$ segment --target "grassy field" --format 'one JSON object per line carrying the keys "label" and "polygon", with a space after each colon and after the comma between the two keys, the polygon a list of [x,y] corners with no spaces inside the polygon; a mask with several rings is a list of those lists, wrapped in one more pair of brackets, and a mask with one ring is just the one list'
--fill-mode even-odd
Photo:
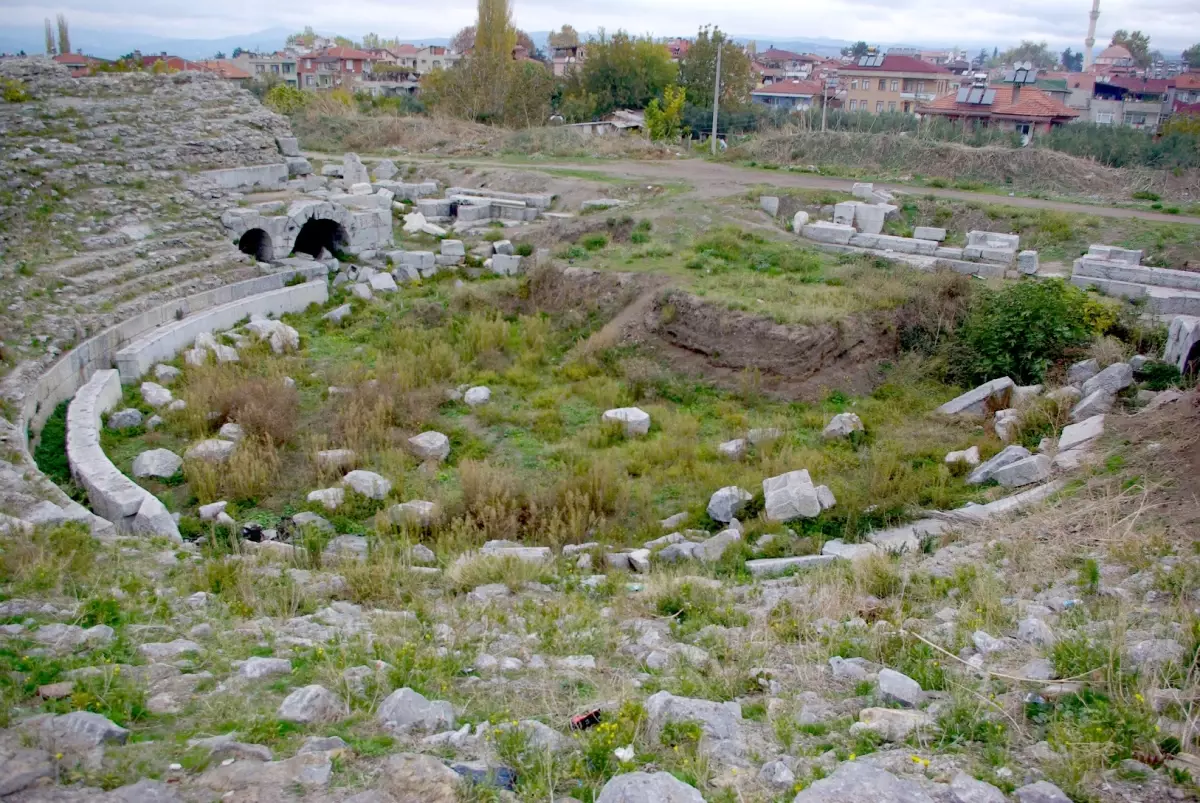
{"label": "grassy field", "polygon": [[[422,498],[438,503],[444,514],[430,541],[445,552],[496,537],[555,544],[598,538],[617,545],[641,541],[658,528],[657,520],[684,511],[701,523],[709,494],[734,483],[757,493],[763,478],[803,467],[838,496],[839,506],[806,524],[789,550],[818,551],[823,537],[859,537],[866,530],[903,521],[921,508],[954,506],[982,495],[964,485],[941,461],[945,452],[978,443],[987,454],[1000,448],[994,435],[928,414],[956,391],[924,377],[914,361],[898,362],[876,393],[859,399],[832,392],[822,404],[785,404],[758,397],[751,386],[738,395],[681,377],[633,349],[618,346],[577,359],[564,357],[572,346],[602,322],[534,315],[501,316],[493,310],[521,292],[513,281],[495,281],[456,292],[449,282],[434,281],[361,307],[342,329],[322,320],[316,311],[290,320],[303,335],[303,352],[280,358],[259,347],[244,349],[239,365],[188,367],[175,393],[189,405],[156,431],[105,432],[105,448],[118,467],[129,472],[134,456],[148,448],[167,448],[181,455],[191,441],[210,436],[227,420],[241,423],[248,433],[232,463],[218,472],[189,461],[180,478],[150,487],[174,509],[192,515],[197,505],[226,498],[240,520],[255,519],[268,526],[302,508],[330,514],[304,497],[338,479],[316,468],[315,454],[320,449],[353,448],[359,467],[379,472],[394,484],[387,503],[356,499],[330,517],[341,533],[367,534],[377,511],[390,503]],[[451,458],[435,472],[419,465],[403,445],[406,437],[433,428],[451,437]],[[604,409],[640,404],[655,422],[647,439],[626,439],[600,424]],[[745,461],[732,463],[717,456],[716,444],[768,426],[782,430],[782,438],[755,448]],[[866,422],[867,437],[854,443],[822,441],[821,431],[832,415],[853,410]],[[446,398],[446,390],[463,385],[488,385],[492,401],[475,409]],[[126,404],[145,408],[136,386],[126,391]],[[294,392],[282,388],[285,374],[297,380]],[[293,418],[286,428],[268,422]],[[268,410],[248,404],[251,395]]]}

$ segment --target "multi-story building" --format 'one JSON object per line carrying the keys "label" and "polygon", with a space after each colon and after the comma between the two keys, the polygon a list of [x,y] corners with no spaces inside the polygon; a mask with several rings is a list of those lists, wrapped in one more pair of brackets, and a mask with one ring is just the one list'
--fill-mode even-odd
{"label": "multi-story building", "polygon": [[919,104],[931,102],[937,97],[958,88],[959,78],[941,66],[907,55],[890,54],[870,54],[840,68],[838,72],[840,87],[844,93],[844,110],[875,113],[894,112],[915,112]]}
{"label": "multi-story building", "polygon": [[358,49],[338,46],[297,58],[300,87],[306,89],[314,89],[353,86],[363,79],[364,75],[369,75],[376,60],[371,54]]}
{"label": "multi-story building", "polygon": [[755,56],[754,62],[763,68],[765,74],[775,75],[785,78],[806,79],[812,74],[814,65],[825,61],[821,57],[809,54],[800,54],[771,47]]}
{"label": "multi-story building", "polygon": [[249,74],[254,80],[261,80],[273,77],[294,88],[300,88],[300,76],[298,66],[299,58],[292,54],[281,52],[266,54],[249,53],[244,51],[231,61],[239,68]]}

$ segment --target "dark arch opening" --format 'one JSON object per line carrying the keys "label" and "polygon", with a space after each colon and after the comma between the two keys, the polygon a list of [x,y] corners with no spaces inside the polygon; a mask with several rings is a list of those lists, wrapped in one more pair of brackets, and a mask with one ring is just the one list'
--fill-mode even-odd
{"label": "dark arch opening", "polygon": [[263,229],[255,228],[247,231],[239,238],[238,247],[240,251],[255,257],[259,262],[269,262],[273,257],[272,243],[269,235]]}
{"label": "dark arch opening", "polygon": [[1183,373],[1185,377],[1195,377],[1200,371],[1200,341],[1196,341],[1191,347],[1184,361],[1184,366]]}
{"label": "dark arch opening", "polygon": [[327,219],[311,219],[302,226],[297,236],[294,247],[294,252],[307,254],[315,258],[319,258],[323,250],[327,250],[334,255],[343,250],[348,243],[348,237],[344,228],[335,221]]}

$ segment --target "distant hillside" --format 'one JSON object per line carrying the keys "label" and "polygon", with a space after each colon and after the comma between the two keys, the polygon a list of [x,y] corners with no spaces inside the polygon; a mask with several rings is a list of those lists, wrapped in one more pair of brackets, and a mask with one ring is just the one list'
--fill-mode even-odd
{"label": "distant hillside", "polygon": [[[228,55],[236,48],[272,51],[283,47],[290,31],[282,28],[274,28],[245,34],[214,39],[189,39],[166,37],[137,32],[80,28],[72,26],[70,31],[72,46],[88,54],[104,58],[116,58],[136,50],[146,54],[164,52],[190,59],[210,58],[220,51]],[[44,30],[40,27],[30,26],[0,27],[0,52],[13,53],[24,51],[31,54],[44,53]]]}

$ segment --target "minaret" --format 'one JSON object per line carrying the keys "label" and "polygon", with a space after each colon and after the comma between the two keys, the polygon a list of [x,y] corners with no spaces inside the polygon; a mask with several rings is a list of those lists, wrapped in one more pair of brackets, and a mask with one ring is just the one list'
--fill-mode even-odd
{"label": "minaret", "polygon": [[1087,72],[1093,62],[1094,57],[1093,52],[1095,41],[1096,24],[1099,16],[1099,0],[1093,0],[1093,4],[1092,9],[1089,15],[1089,20],[1088,34],[1085,40],[1085,46],[1083,64],[1083,71]]}

